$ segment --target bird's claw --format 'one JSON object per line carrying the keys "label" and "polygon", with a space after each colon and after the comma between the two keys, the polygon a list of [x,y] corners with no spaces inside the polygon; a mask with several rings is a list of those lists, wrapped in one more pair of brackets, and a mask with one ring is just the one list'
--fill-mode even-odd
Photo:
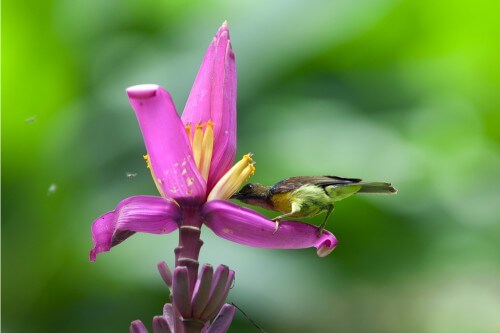
{"label": "bird's claw", "polygon": [[280,219],[279,218],[275,218],[271,220],[275,222],[275,228],[273,232],[273,234],[276,234],[277,230],[278,231],[280,223]]}
{"label": "bird's claw", "polygon": [[317,230],[317,237],[320,238],[323,233],[324,228],[323,226],[319,226]]}

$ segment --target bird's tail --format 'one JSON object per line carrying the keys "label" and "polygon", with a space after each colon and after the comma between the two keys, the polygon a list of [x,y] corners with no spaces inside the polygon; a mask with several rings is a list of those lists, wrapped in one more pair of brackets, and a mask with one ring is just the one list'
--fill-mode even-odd
{"label": "bird's tail", "polygon": [[355,185],[361,185],[361,189],[356,193],[366,193],[385,194],[390,194],[397,193],[397,191],[390,183],[382,182],[362,182],[358,184]]}

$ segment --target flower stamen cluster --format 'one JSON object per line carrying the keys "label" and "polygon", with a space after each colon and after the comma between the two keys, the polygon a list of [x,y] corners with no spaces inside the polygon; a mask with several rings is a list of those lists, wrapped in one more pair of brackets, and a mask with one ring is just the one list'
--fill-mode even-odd
{"label": "flower stamen cluster", "polygon": [[191,125],[189,122],[186,126],[186,132],[188,136],[193,152],[195,163],[203,178],[207,181],[208,179],[212,158],[214,142],[214,123],[210,120],[205,123],[200,122],[196,125],[195,130],[193,136],[191,133]]}

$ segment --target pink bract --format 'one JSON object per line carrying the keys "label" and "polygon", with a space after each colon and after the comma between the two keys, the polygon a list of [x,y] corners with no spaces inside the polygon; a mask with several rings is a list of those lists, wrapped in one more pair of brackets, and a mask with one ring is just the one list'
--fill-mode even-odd
{"label": "pink bract", "polygon": [[[115,209],[97,218],[92,225],[92,235],[94,246],[89,259],[95,260],[97,254],[108,251],[136,232],[163,234],[171,232],[184,224],[183,213],[187,208],[219,236],[244,245],[266,248],[293,249],[316,247],[318,255],[323,256],[331,252],[338,241],[326,230],[319,238],[316,234],[316,227],[300,222],[282,222],[280,230],[274,235],[274,222],[252,210],[240,207],[227,201],[206,201],[208,193],[230,168],[234,160],[236,148],[236,68],[227,25],[223,24],[209,46],[197,75],[182,116],[178,116],[169,93],[160,86],[150,84],[134,86],[127,89],[127,93],[138,120],[143,137],[153,178],[162,197],[136,196],[121,201]],[[193,152],[186,126],[213,122],[213,152],[207,181],[202,177],[193,158]]]}

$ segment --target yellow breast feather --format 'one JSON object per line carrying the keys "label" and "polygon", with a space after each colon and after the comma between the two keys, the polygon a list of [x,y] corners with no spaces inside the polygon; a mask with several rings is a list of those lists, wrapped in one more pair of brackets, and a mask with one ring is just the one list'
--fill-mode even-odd
{"label": "yellow breast feather", "polygon": [[271,199],[274,208],[278,211],[283,213],[287,213],[291,211],[291,202],[290,197],[291,193],[289,192],[284,192],[286,193],[281,193],[273,195]]}

